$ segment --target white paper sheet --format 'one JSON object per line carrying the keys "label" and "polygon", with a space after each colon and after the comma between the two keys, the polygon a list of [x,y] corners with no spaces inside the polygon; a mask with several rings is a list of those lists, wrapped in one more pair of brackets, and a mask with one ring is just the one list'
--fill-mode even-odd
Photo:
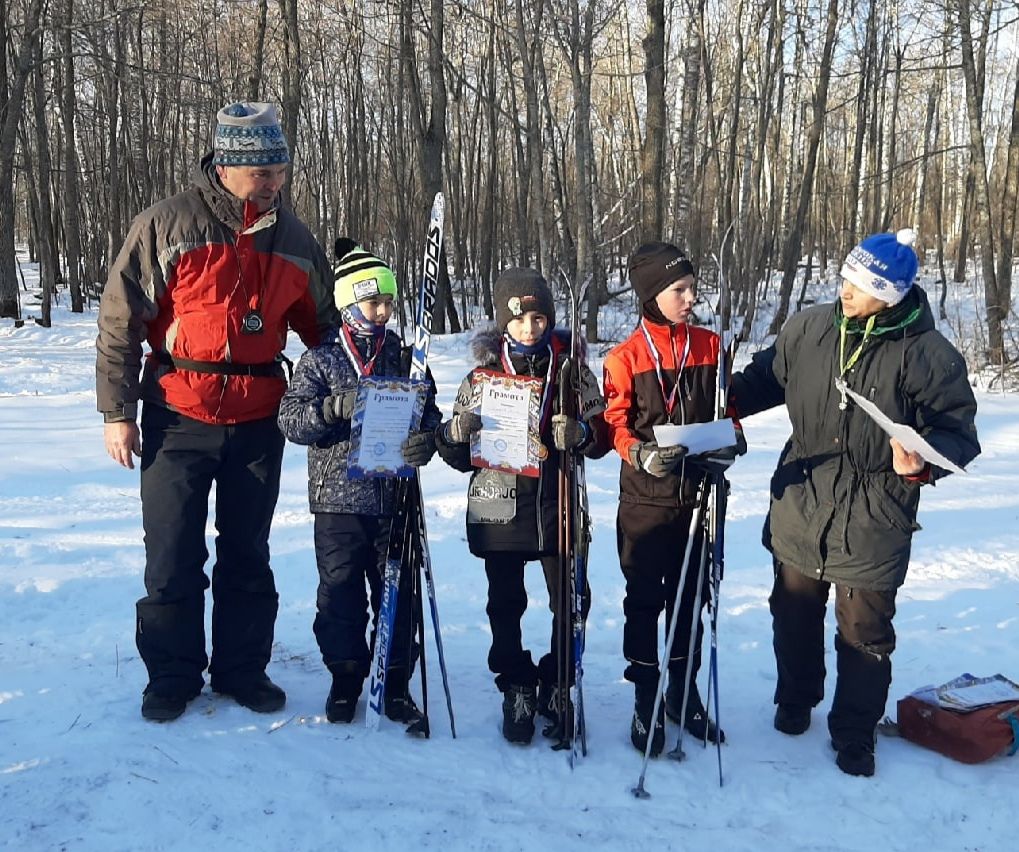
{"label": "white paper sheet", "polygon": [[358,451],[350,458],[349,463],[371,475],[396,475],[407,467],[402,455],[401,445],[407,438],[414,423],[415,406],[421,394],[420,384],[407,380],[392,379],[379,384],[363,380],[358,389],[358,405],[363,408],[356,422],[361,436],[357,442]]}
{"label": "white paper sheet", "polygon": [[669,424],[657,425],[653,427],[655,438],[660,447],[674,446],[680,444],[686,447],[689,454],[694,455],[713,451],[733,446],[737,443],[734,425],[730,418],[710,422],[681,425]]}
{"label": "white paper sheet", "polygon": [[941,454],[908,425],[895,423],[889,418],[875,405],[864,397],[848,388],[844,381],[837,379],[836,386],[849,397],[889,436],[896,439],[908,451],[918,453],[927,461],[949,471],[956,473],[965,473],[965,470]]}
{"label": "white paper sheet", "polygon": [[502,384],[485,383],[481,388],[480,411],[483,427],[476,435],[476,446],[472,446],[472,452],[494,466],[510,469],[524,469],[528,464],[529,414],[533,392],[529,386],[512,387]]}

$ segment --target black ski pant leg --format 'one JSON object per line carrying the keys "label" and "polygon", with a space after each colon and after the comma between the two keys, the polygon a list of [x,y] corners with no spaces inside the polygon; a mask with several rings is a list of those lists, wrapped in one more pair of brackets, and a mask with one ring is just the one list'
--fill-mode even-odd
{"label": "black ski pant leg", "polygon": [[209,672],[217,685],[228,687],[246,683],[264,674],[270,659],[279,599],[270,565],[269,540],[270,528],[278,497],[284,440],[274,417],[224,427],[227,432],[226,445],[216,479],[216,563],[213,570],[212,659]]}
{"label": "black ski pant leg", "polygon": [[895,647],[896,638],[892,622],[895,612],[896,590],[879,591],[859,589],[836,585],[836,606],[837,630],[835,640],[837,667],[837,679],[832,708],[828,717],[829,730],[833,743],[861,742],[873,744],[876,727],[884,711],[891,680],[891,654]]}
{"label": "black ski pant leg", "polygon": [[824,653],[824,620],[830,583],[809,577],[796,569],[775,561],[775,578],[769,603],[773,621],[773,644],[777,668],[777,681],[774,703],[809,708],[816,706],[823,699],[825,674]]}
{"label": "black ski pant leg", "polygon": [[[659,677],[658,619],[665,608],[667,631],[683,565],[694,509],[668,508],[620,502],[617,518],[617,544],[621,569],[625,579],[623,651],[628,663],[624,676],[630,682],[656,685]],[[669,668],[683,678],[691,632],[694,628],[694,603],[699,555],[699,534],[691,554],[691,561],[681,599]],[[699,611],[696,615],[695,664],[699,661],[702,630]],[[707,603],[702,595],[701,607]]]}
{"label": "black ski pant leg", "polygon": [[144,404],[142,419],[141,499],[146,559],[144,578],[146,595],[137,602],[136,643],[150,679],[146,690],[168,695],[197,695],[204,683],[202,675],[207,665],[204,619],[204,591],[210,585],[203,568],[208,556],[205,535],[210,489],[218,467],[222,441],[222,427],[208,425],[152,404]]}
{"label": "black ski pant leg", "polygon": [[491,553],[485,559],[485,569],[488,581],[488,603],[486,608],[492,633],[492,642],[488,657],[489,668],[496,675],[495,682],[500,691],[504,691],[511,685],[533,686],[537,683],[538,672],[530,653],[522,647],[521,619],[527,608],[528,600],[524,580],[525,556],[517,553]]}
{"label": "black ski pant leg", "polygon": [[[541,557],[541,563],[549,598],[549,607],[553,616],[549,652],[541,657],[538,664],[539,678],[546,684],[556,684],[558,680],[558,648],[560,623],[557,602],[561,593],[559,582],[560,567],[558,555]],[[570,619],[569,600],[565,600],[567,608],[564,615],[563,626],[566,632],[568,669],[567,682],[571,687],[575,680],[575,659],[573,651],[572,626]],[[591,588],[586,581],[582,597],[582,618],[586,621],[591,605]],[[570,586],[569,568],[568,564],[562,582],[566,584],[566,595],[568,599],[571,595]]]}
{"label": "black ski pant leg", "polygon": [[377,519],[346,513],[314,513],[314,543],[319,579],[316,601],[317,605],[313,628],[324,663],[333,674],[367,677],[370,666],[370,652],[366,636],[369,619],[369,601],[366,580],[370,578],[376,605],[380,595],[375,590],[380,584],[376,538]]}

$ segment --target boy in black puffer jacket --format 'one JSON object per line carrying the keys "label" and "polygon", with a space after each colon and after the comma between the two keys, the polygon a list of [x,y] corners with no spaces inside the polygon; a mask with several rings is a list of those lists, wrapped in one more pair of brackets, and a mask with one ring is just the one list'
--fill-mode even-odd
{"label": "boy in black puffer jacket", "polygon": [[[473,471],[468,491],[467,533],[470,552],[484,560],[489,585],[487,610],[492,632],[489,666],[503,695],[503,736],[512,743],[526,744],[532,741],[536,711],[556,722],[560,707],[567,707],[566,718],[570,718],[569,696],[559,694],[555,651],[559,625],[554,617],[549,650],[535,666],[530,653],[522,645],[520,621],[528,605],[523,570],[528,561],[541,560],[553,611],[558,583],[558,531],[557,490],[558,452],[548,452],[540,462],[538,478],[472,467],[469,444],[471,435],[481,429],[481,418],[471,408],[473,369],[460,385],[452,418],[435,431],[438,454],[456,470]],[[499,276],[494,289],[496,328],[483,331],[474,337],[473,352],[480,368],[543,378],[540,438],[545,449],[578,449],[591,459],[603,456],[609,449],[598,382],[585,364],[581,367],[587,420],[577,420],[558,413],[558,369],[570,351],[570,332],[554,328],[554,302],[547,281],[533,269],[508,269]],[[584,617],[590,606],[590,590],[584,589]]]}
{"label": "boy in black puffer jacket", "polygon": [[[325,663],[334,677],[325,707],[329,722],[351,722],[370,666],[370,648],[365,636],[368,618],[365,581],[369,584],[374,636],[384,581],[384,569],[395,506],[396,480],[391,478],[348,479],[347,470],[351,421],[359,376],[409,376],[410,355],[394,332],[385,330],[398,290],[392,270],[348,239],[336,242],[335,300],[344,322],[322,344],[307,351],[301,358],[280,407],[279,426],[289,440],[308,446],[309,500],[315,519],[315,545],[319,579],[314,630]],[[421,716],[408,691],[415,654],[411,648],[409,571],[402,572],[386,688],[385,713],[391,719],[413,725]],[[435,452],[434,431],[442,419],[430,388],[419,431],[411,435],[402,447],[405,462],[416,467],[426,464]]]}

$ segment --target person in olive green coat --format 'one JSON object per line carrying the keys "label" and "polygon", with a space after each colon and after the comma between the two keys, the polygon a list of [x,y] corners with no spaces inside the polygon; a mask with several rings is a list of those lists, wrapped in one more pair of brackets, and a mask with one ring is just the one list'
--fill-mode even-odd
{"label": "person in olive green coat", "polygon": [[830,586],[835,584],[837,682],[828,724],[838,766],[848,774],[870,776],[874,771],[874,730],[884,711],[891,677],[896,592],[907,572],[921,489],[949,473],[888,437],[843,388],[867,398],[895,422],[912,426],[940,455],[963,467],[980,453],[975,426],[976,404],[962,355],[938,332],[925,294],[915,283],[918,267],[911,230],[868,237],[851,252],[841,270],[843,282],[839,301],[793,314],[771,347],[756,354],[748,368],[733,376],[731,406],[740,418],[785,403],[793,429],[772,479],[770,507],[763,539],[774,558],[775,580],[770,599],[777,670],[775,728],[789,735],[802,734],[810,725],[811,709],[824,698],[824,618]]}

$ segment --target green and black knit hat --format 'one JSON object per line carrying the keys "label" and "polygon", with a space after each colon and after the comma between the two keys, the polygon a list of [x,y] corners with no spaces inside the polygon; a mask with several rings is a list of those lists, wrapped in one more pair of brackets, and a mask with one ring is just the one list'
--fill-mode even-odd
{"label": "green and black knit hat", "polygon": [[334,268],[334,298],[337,308],[341,310],[355,304],[359,301],[379,295],[390,295],[395,299],[397,295],[397,283],[393,272],[384,262],[347,238],[338,238],[335,244],[335,251],[337,262]]}

